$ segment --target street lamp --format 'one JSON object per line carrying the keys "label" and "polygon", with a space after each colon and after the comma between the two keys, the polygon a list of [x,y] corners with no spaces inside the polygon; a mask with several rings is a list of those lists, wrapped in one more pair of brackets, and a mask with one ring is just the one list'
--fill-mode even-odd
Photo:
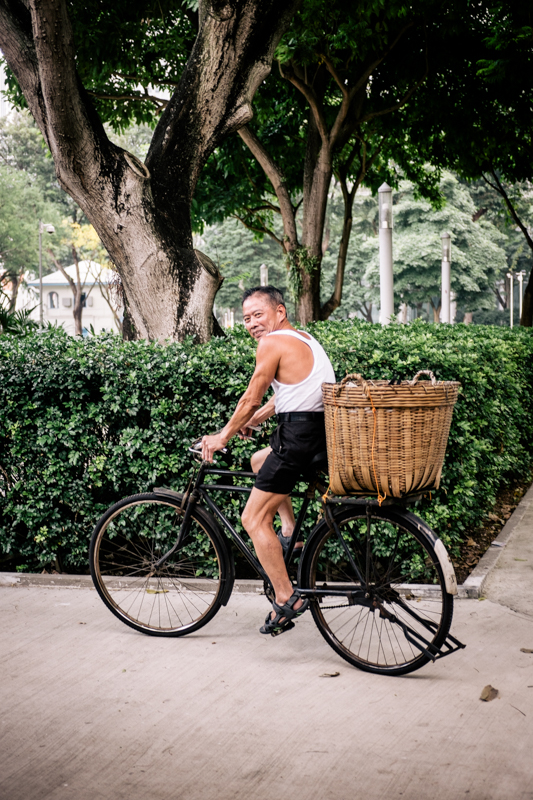
{"label": "street lamp", "polygon": [[513,326],[514,297],[513,284],[513,273],[508,271],[507,276],[510,282],[510,290],[509,294],[510,302],[509,300],[510,316],[510,327],[512,330]]}
{"label": "street lamp", "polygon": [[263,263],[260,267],[260,285],[263,286],[267,286],[268,284],[268,269],[267,265]]}
{"label": "street lamp", "polygon": [[51,224],[45,224],[40,219],[39,224],[39,287],[40,295],[39,300],[40,312],[40,328],[43,329],[43,288],[42,281],[43,277],[42,272],[42,235],[43,231],[51,234],[55,233],[55,227]]}
{"label": "street lamp", "polygon": [[393,271],[392,248],[392,230],[393,226],[392,207],[392,189],[385,183],[378,189],[379,207],[379,239],[380,261],[380,324],[388,324],[394,314]]}
{"label": "street lamp", "polygon": [[441,322],[450,324],[451,320],[450,310],[451,296],[451,238],[449,233],[445,232],[441,234],[442,246],[441,277]]}

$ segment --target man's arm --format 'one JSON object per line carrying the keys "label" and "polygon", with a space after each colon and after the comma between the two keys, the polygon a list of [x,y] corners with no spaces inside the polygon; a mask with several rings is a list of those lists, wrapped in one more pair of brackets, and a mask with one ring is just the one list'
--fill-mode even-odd
{"label": "man's arm", "polygon": [[[269,406],[270,401],[260,409],[262,399],[276,374],[281,353],[279,343],[274,341],[280,337],[273,337],[269,342],[266,338],[259,341],[256,358],[256,367],[247,389],[240,399],[234,413],[229,421],[218,434],[203,437],[202,444],[202,458],[207,461],[212,461],[214,452],[223,448],[231,438],[253,418],[258,422],[269,417],[274,413],[273,404]],[[262,418],[262,412],[267,409],[267,415]]]}
{"label": "man's arm", "polygon": [[268,401],[267,403],[257,410],[247,422],[245,426],[240,429],[240,432],[244,435],[249,435],[249,429],[259,425],[267,419],[275,414],[275,394]]}

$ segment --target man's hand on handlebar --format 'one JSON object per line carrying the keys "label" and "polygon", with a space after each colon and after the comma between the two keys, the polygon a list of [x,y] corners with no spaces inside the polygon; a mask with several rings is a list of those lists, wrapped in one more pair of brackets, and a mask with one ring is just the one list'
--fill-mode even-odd
{"label": "man's hand on handlebar", "polygon": [[253,440],[253,432],[257,432],[261,430],[261,422],[256,421],[254,414],[242,428],[238,431],[238,435],[240,439],[249,440]]}
{"label": "man's hand on handlebar", "polygon": [[209,462],[213,462],[213,456],[216,451],[224,450],[228,440],[220,433],[211,435],[207,435],[202,438],[202,460]]}

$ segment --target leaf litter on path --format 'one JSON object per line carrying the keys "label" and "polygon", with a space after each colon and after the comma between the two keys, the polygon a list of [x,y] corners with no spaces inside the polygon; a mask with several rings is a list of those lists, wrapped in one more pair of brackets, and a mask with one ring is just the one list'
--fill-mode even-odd
{"label": "leaf litter on path", "polygon": [[498,697],[499,693],[498,689],[494,688],[489,684],[484,687],[482,691],[480,696],[480,700],[487,702],[491,701]]}

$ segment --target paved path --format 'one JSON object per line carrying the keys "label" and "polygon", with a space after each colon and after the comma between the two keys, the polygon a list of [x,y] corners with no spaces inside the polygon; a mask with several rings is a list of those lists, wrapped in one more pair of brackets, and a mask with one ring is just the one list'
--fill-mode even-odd
{"label": "paved path", "polygon": [[[524,514],[498,566],[486,583],[486,600],[458,599],[452,631],[468,648],[406,677],[390,678],[361,673],[338,658],[322,639],[309,615],[304,616],[293,631],[273,640],[256,632],[268,610],[264,597],[235,593],[229,603],[202,632],[180,639],[158,639],[137,634],[112,617],[92,589],[0,587],[0,797],[5,800],[278,800],[285,797],[327,800],[533,800],[533,654],[521,653],[521,648],[533,649],[532,516]],[[486,683],[497,687],[501,697],[487,704],[478,698]],[[323,673],[337,671],[338,678],[322,678]]]}

